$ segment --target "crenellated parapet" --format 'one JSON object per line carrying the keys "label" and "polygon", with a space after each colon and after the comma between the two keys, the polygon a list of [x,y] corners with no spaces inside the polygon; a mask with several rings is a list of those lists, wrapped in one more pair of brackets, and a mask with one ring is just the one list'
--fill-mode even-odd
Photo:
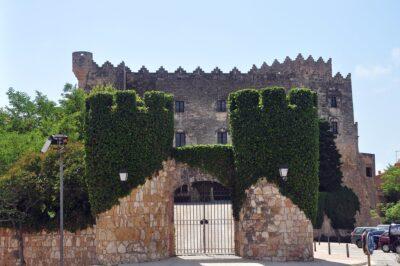
{"label": "crenellated parapet", "polygon": [[339,73],[332,77],[332,59],[324,61],[320,56],[316,61],[311,55],[306,59],[300,54],[294,59],[287,57],[282,63],[275,59],[270,66],[265,62],[258,68],[255,64],[246,72],[242,72],[235,67],[226,74],[217,67],[208,73],[197,67],[193,72],[189,72],[180,66],[174,72],[169,72],[162,66],[155,72],[150,72],[144,65],[136,72],[130,70],[123,62],[116,66],[107,61],[100,66],[93,61],[93,53],[81,51],[73,53],[73,71],[79,82],[79,86],[89,90],[94,86],[108,83],[114,85],[119,88],[124,78],[128,80],[136,80],[144,77],[155,80],[166,78],[176,78],[180,79],[185,78],[189,79],[194,78],[217,79],[247,79],[262,78],[289,79],[294,78],[312,80],[330,80],[336,82],[341,83],[351,80],[350,74],[344,77]]}

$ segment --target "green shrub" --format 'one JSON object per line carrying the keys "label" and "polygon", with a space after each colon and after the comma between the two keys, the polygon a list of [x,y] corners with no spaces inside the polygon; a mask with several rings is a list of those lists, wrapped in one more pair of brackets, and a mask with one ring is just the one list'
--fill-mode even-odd
{"label": "green shrub", "polygon": [[[88,96],[87,101],[86,140],[87,181],[93,214],[97,214],[107,210],[117,203],[119,198],[128,195],[132,189],[145,182],[145,178],[151,176],[154,172],[162,167],[162,161],[168,157],[172,148],[173,132],[173,97],[166,93],[151,91],[144,94],[144,104],[137,104],[142,101],[133,90],[119,91],[108,90],[104,91],[100,90]],[[127,182],[120,182],[119,173],[122,169],[127,170],[129,176]]]}

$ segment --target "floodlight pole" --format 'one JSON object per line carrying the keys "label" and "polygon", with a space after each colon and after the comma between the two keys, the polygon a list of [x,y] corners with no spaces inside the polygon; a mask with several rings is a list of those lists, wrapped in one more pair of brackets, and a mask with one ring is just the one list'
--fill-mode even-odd
{"label": "floodlight pole", "polygon": [[63,218],[64,214],[64,196],[63,167],[63,154],[62,156],[63,150],[63,141],[62,139],[58,139],[58,144],[60,171],[60,266],[64,266],[64,244],[63,246],[64,240],[64,222]]}

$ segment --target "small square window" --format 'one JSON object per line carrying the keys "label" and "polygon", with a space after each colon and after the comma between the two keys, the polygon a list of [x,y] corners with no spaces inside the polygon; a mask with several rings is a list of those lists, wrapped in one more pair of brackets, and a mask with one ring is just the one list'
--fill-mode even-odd
{"label": "small square window", "polygon": [[368,177],[372,177],[373,176],[372,173],[372,167],[366,167],[366,176]]}
{"label": "small square window", "polygon": [[175,135],[175,141],[176,147],[181,147],[186,145],[186,141],[185,134],[184,132],[177,132]]}
{"label": "small square window", "polygon": [[338,134],[338,123],[336,121],[332,121],[334,122],[331,122],[331,130],[333,134]]}
{"label": "small square window", "polygon": [[218,100],[217,103],[217,111],[220,112],[226,112],[226,100]]}
{"label": "small square window", "polygon": [[330,104],[332,108],[337,108],[337,100],[336,96],[332,96],[331,99]]}
{"label": "small square window", "polygon": [[227,144],[227,132],[218,132],[217,135],[217,143],[220,144]]}
{"label": "small square window", "polygon": [[175,112],[180,113],[180,112],[184,112],[184,101],[175,101]]}

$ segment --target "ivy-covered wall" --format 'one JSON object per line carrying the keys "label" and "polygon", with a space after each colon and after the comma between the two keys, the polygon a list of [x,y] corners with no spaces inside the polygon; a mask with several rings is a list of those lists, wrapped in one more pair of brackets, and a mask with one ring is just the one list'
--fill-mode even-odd
{"label": "ivy-covered wall", "polygon": [[[132,188],[144,183],[146,177],[151,176],[154,172],[162,167],[162,161],[168,158],[171,151],[174,131],[173,118],[173,96],[162,92],[150,91],[144,94],[144,104],[137,104],[143,102],[135,92],[131,90],[106,92],[102,91],[89,95],[87,99],[86,143],[87,182],[92,212],[97,214],[107,210],[117,203],[119,198],[128,195]],[[129,176],[126,182],[120,181],[119,172],[126,169]]]}
{"label": "ivy-covered wall", "polygon": [[[140,100],[134,91],[100,91],[89,96],[87,100],[88,107],[86,145],[89,198],[93,212],[97,214],[110,208],[117,203],[119,198],[128,194],[131,189],[143,183],[145,178],[161,167],[161,162],[171,155],[178,160],[206,171],[218,178],[225,185],[232,188],[234,212],[236,219],[244,199],[245,191],[261,177],[267,177],[270,181],[278,184],[283,194],[289,196],[306,214],[312,221],[316,217],[318,186],[318,120],[316,106],[316,94],[307,89],[293,89],[287,97],[283,88],[268,88],[261,90],[242,90],[231,94],[229,98],[230,133],[232,137],[232,145],[201,145],[178,148],[171,153],[173,134],[173,99],[171,95],[158,92],[147,92],[144,97],[144,104],[137,105]],[[288,182],[282,182],[279,173],[279,167],[283,164],[289,165]],[[130,175],[126,183],[120,182],[118,173],[125,168]]]}
{"label": "ivy-covered wall", "polygon": [[[319,181],[318,176],[319,139],[318,120],[316,106],[316,94],[306,89],[293,89],[287,97],[283,88],[268,88],[261,90],[246,89],[230,94],[229,102],[230,133],[232,137],[232,145],[200,145],[175,149],[174,156],[177,160],[199,168],[214,175],[224,184],[229,184],[233,190],[233,205],[235,218],[237,218],[243,203],[246,189],[257,182],[260,177],[267,177],[269,181],[279,184],[282,193],[290,197],[306,214],[311,220],[315,219],[317,208],[317,202]],[[289,167],[289,174],[287,183],[282,181],[279,175],[279,167],[286,163]]]}
{"label": "ivy-covered wall", "polygon": [[[310,220],[314,221],[316,216],[319,184],[318,171],[319,159],[319,133],[316,103],[317,95],[308,89],[292,89],[287,97],[283,88],[268,88],[261,90],[246,89],[230,94],[229,99],[229,114],[234,158],[237,174],[234,182],[235,190],[235,208],[240,208],[244,198],[244,191],[253,184],[261,177],[267,177],[269,181],[276,183],[280,186],[282,193],[287,196],[304,211]],[[284,183],[279,176],[279,167],[284,164],[289,166],[288,180]]]}

